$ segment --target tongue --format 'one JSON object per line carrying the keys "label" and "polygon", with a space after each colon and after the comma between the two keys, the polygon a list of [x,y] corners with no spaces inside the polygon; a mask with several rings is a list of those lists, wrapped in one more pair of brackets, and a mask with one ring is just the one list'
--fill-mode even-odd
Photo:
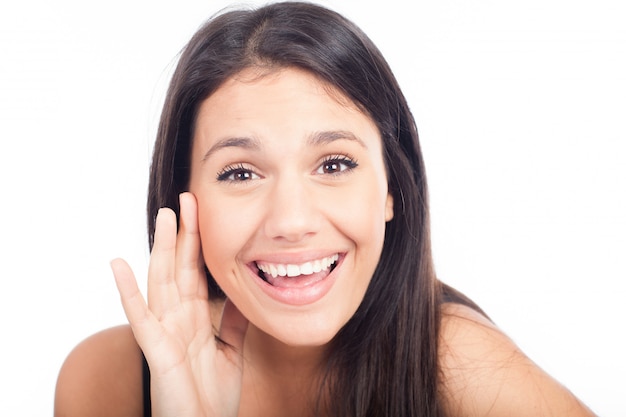
{"label": "tongue", "polygon": [[272,275],[268,274],[265,275],[265,279],[273,286],[283,288],[301,288],[309,286],[314,284],[324,279],[330,273],[330,269],[326,269],[326,270],[308,275],[301,275],[293,277],[284,276],[280,276],[274,277]]}

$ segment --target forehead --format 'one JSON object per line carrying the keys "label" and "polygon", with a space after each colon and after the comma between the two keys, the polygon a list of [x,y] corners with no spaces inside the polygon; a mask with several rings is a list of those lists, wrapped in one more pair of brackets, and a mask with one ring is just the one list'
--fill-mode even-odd
{"label": "forehead", "polygon": [[340,89],[310,71],[297,67],[265,67],[255,66],[246,68],[229,78],[216,90],[214,94],[222,90],[232,88],[236,86],[243,88],[247,87],[270,88],[275,87],[279,84],[285,85],[294,90],[308,90],[308,92],[322,95],[335,100],[340,105],[349,107],[358,108],[353,101],[340,91]]}
{"label": "forehead", "polygon": [[334,119],[365,119],[370,126],[378,130],[371,118],[350,99],[338,89],[307,71],[291,67],[269,70],[255,67],[246,69],[228,79],[212,94],[200,104],[195,123],[200,127],[208,122],[212,125],[229,120],[236,120],[240,126],[252,120],[274,119],[279,118],[285,119],[291,116],[301,118],[308,113],[319,122],[326,118],[329,122]]}

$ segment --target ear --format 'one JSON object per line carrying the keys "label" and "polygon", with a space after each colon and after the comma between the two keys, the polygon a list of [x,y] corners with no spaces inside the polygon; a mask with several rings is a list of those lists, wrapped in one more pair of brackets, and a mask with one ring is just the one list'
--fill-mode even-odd
{"label": "ear", "polygon": [[393,217],[394,216],[393,205],[393,198],[391,194],[392,193],[388,193],[385,206],[385,218],[386,222],[390,221]]}

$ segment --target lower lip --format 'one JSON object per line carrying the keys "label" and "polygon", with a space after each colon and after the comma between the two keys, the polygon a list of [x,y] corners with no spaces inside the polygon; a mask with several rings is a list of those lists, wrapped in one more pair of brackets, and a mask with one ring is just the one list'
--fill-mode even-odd
{"label": "lower lip", "polygon": [[287,305],[300,306],[311,304],[323,298],[329,292],[336,280],[337,274],[343,260],[343,255],[340,255],[334,268],[329,275],[314,284],[301,287],[290,288],[276,287],[263,280],[256,272],[252,266],[251,270],[255,279],[262,291],[267,295],[274,300]]}

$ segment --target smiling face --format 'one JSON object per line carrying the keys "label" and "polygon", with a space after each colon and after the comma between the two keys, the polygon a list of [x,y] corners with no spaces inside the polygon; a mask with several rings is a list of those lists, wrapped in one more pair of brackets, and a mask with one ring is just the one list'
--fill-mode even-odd
{"label": "smiling face", "polygon": [[392,199],[388,192],[380,135],[373,121],[344,96],[305,71],[294,69],[284,69],[260,76],[259,72],[249,69],[230,79],[201,104],[196,121],[192,146],[190,191],[197,197],[199,223],[204,259],[209,270],[222,289],[254,326],[283,343],[293,346],[318,346],[327,343],[352,316],[361,302],[378,262],[382,248],[386,222],[393,217]]}

